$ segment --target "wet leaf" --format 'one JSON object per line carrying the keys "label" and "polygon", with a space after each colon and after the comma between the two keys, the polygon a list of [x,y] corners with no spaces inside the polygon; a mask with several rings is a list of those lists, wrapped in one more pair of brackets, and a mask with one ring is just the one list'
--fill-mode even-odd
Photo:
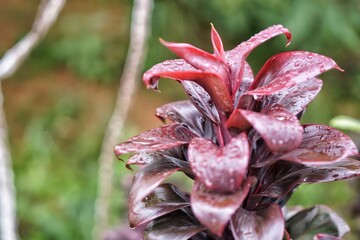
{"label": "wet leaf", "polygon": [[293,190],[297,186],[302,183],[330,182],[360,176],[360,161],[350,158],[346,158],[339,161],[317,166],[306,166],[299,163],[284,161],[278,161],[273,164],[260,176],[258,176],[259,180],[262,184],[256,195],[269,197],[272,198],[282,198]]}
{"label": "wet leaf", "polygon": [[179,81],[193,81],[197,83],[202,86],[211,97],[212,100],[216,106],[219,110],[225,112],[229,112],[233,110],[233,105],[228,88],[225,83],[221,80],[221,76],[216,73],[199,70],[193,67],[182,59],[177,59],[173,60],[167,60],[161,63],[157,64],[143,74],[143,80],[148,88],[157,89],[158,83],[160,77],[173,79]]}
{"label": "wet leaf", "polygon": [[[131,214],[136,214],[136,205],[141,201],[156,188],[160,185],[162,181],[177,171],[181,170],[185,172],[190,171],[188,162],[183,160],[168,156],[163,156],[160,158],[158,158],[145,166],[142,170],[135,175],[130,191],[128,201]],[[134,223],[130,223],[132,227]]]}
{"label": "wet leaf", "polygon": [[234,237],[235,240],[252,239],[262,240],[275,239],[282,239],[284,232],[284,220],[282,212],[280,206],[273,204],[266,208],[260,210],[254,211],[248,211],[240,207],[237,212],[233,216],[231,220],[231,226]]}
{"label": "wet leaf", "polygon": [[245,180],[242,185],[241,189],[240,189],[234,193],[221,193],[208,191],[204,185],[200,181],[195,181],[191,195],[191,206],[194,213],[198,220],[212,232],[219,236],[221,236],[231,217],[240,206],[244,200],[247,196],[250,188],[254,182],[254,178],[249,177]]}
{"label": "wet leaf", "polygon": [[276,105],[264,110],[260,113],[244,110],[238,110],[241,114],[256,130],[260,134],[271,151],[275,153],[288,152],[298,147],[302,141],[303,129],[298,120],[295,116],[280,106]]}
{"label": "wet leaf", "polygon": [[316,235],[317,239],[339,239],[336,237],[342,237],[346,233],[350,231],[349,227],[343,219],[335,212],[331,209],[326,206],[318,205],[313,207],[302,210],[297,213],[286,221],[286,228],[292,238],[295,239],[305,238],[310,239]]}
{"label": "wet leaf", "polygon": [[226,54],[227,65],[228,64],[230,68],[230,72],[232,73],[231,79],[232,87],[232,92],[235,93],[237,92],[242,83],[242,79],[244,75],[245,67],[245,61],[248,55],[258,46],[264,42],[272,38],[281,34],[285,34],[287,40],[287,44],[289,44],[291,39],[291,34],[288,29],[285,28],[281,25],[274,25],[260,32],[252,37],[248,40],[242,43],[230,51],[229,50]]}
{"label": "wet leaf", "polygon": [[355,144],[348,136],[341,132],[331,127],[323,125],[305,125],[304,128],[303,140],[299,147],[291,152],[281,156],[281,159],[300,162],[304,164],[310,165],[325,164],[336,161],[340,160],[348,156],[353,156],[358,154],[357,148]]}
{"label": "wet leaf", "polygon": [[264,65],[257,75],[247,94],[254,95],[269,95],[301,83],[333,68],[341,70],[334,61],[330,58],[314,53],[299,51],[295,51],[291,52],[286,52],[275,55],[268,60]]}
{"label": "wet leaf", "polygon": [[175,147],[190,142],[191,138],[197,136],[186,128],[178,124],[172,124],[170,125],[165,125],[158,128],[152,129],[145,132],[141,134],[131,138],[125,142],[119,144],[115,146],[114,151],[116,156],[120,157],[119,156],[126,153],[135,152],[142,152],[151,151],[162,150]]}
{"label": "wet leaf", "polygon": [[246,135],[243,133],[232,139],[228,144],[223,147],[219,147],[211,142],[212,141],[202,138],[194,138],[190,143],[188,149],[188,158],[192,168],[198,180],[202,182],[209,190],[213,190],[219,192],[233,192],[239,189],[246,174],[249,160],[249,144]]}
{"label": "wet leaf", "polygon": [[133,226],[137,226],[143,224],[161,216],[185,207],[188,207],[190,204],[189,198],[182,192],[174,186],[170,184],[163,184],[155,188],[153,192],[143,199],[135,203],[129,212],[129,221]]}
{"label": "wet leaf", "polygon": [[261,103],[263,108],[265,108],[275,103],[276,103],[282,106],[290,112],[295,115],[296,115],[305,109],[308,104],[313,100],[321,89],[322,85],[322,80],[315,78],[310,78],[292,87],[284,89],[269,96],[265,96]]}
{"label": "wet leaf", "polygon": [[180,211],[175,212],[171,213],[162,217],[158,218],[148,225],[145,230],[144,235],[144,240],[186,240],[199,233],[204,230],[204,227],[200,225],[184,213]]}

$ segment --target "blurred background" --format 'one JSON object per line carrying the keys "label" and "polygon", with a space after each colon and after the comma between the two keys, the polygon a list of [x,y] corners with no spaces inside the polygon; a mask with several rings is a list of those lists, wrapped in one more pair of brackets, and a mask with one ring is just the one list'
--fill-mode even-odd
{"label": "blurred background", "polygon": [[[17,214],[21,239],[91,239],[98,172],[98,156],[106,125],[113,109],[120,77],[128,48],[132,0],[72,0],[67,2],[55,25],[22,66],[13,76],[2,83],[5,100],[5,108],[8,125],[17,193]],[[295,50],[313,51],[333,58],[346,71],[343,73],[333,70],[320,76],[324,81],[323,90],[307,110],[302,122],[328,124],[331,118],[341,114],[360,120],[360,0],[295,0],[291,1],[271,0],[266,1],[254,0],[156,0],[153,15],[152,32],[149,44],[149,51],[144,70],[161,61],[175,56],[158,42],[159,36],[169,41],[187,42],[211,52],[210,23],[214,24],[222,38],[226,49],[231,49],[254,34],[274,24],[282,24],[294,34],[292,44],[285,49],[285,36],[278,37],[260,46],[250,55],[248,60],[256,73],[271,55],[284,51]],[[336,210],[352,224],[352,239],[359,239],[360,223],[355,214],[360,205],[357,201],[360,185],[353,181],[301,186],[290,201],[291,205],[327,204]],[[126,124],[123,140],[144,130],[161,124],[154,116],[155,108],[167,102],[185,98],[181,89],[175,82],[164,80],[160,83],[161,94],[146,90],[139,79],[139,91],[133,102]],[[39,2],[38,0],[0,0],[0,56],[26,34],[31,27]],[[113,195],[111,210],[111,223],[114,228],[126,224],[126,202],[129,177],[133,175],[119,160],[114,165],[116,191]],[[346,132],[359,144],[359,133]]]}

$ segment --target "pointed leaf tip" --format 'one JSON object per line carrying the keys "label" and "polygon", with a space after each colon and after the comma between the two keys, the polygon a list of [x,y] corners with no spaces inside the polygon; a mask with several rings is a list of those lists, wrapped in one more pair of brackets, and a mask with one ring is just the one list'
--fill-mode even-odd
{"label": "pointed leaf tip", "polygon": [[224,50],[222,41],[220,36],[216,30],[213,24],[211,22],[211,38],[214,51],[215,56],[224,61],[225,61],[225,52]]}

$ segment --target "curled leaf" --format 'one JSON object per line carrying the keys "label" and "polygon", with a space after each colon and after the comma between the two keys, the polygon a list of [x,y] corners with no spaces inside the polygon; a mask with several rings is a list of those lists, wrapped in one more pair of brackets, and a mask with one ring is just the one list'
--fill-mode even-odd
{"label": "curled leaf", "polygon": [[245,180],[242,185],[241,189],[240,189],[234,193],[221,193],[208,191],[204,185],[200,181],[195,181],[192,192],[191,197],[191,206],[194,213],[198,220],[212,232],[219,236],[221,236],[231,217],[240,206],[244,200],[247,196],[250,188],[254,182],[254,178],[249,177]]}

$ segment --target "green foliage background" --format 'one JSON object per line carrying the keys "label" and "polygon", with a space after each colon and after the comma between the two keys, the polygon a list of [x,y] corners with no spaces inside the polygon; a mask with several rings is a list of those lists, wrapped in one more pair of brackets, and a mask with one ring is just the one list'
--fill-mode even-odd
{"label": "green foliage background", "polygon": [[[15,175],[20,235],[21,239],[90,239],[93,220],[93,209],[96,190],[98,156],[105,126],[112,110],[119,78],[126,54],[129,38],[129,29],[132,0],[87,1],[73,0],[68,3],[51,32],[14,76],[3,83]],[[296,0],[288,1],[272,0],[266,1],[252,0],[156,0],[152,25],[152,34],[149,44],[149,52],[144,70],[158,62],[175,56],[158,43],[159,36],[170,41],[189,42],[210,52],[210,22],[215,25],[223,39],[225,48],[230,49],[259,31],[273,24],[282,24],[293,32],[293,43],[285,49],[285,38],[279,37],[266,43],[254,51],[248,59],[256,72],[270,56],[281,51],[296,50],[313,51],[332,57],[346,72],[332,71],[323,75],[324,86],[322,91],[306,112],[304,122],[328,123],[331,118],[340,114],[360,119],[360,2],[356,0]],[[164,102],[185,98],[180,89],[174,82],[163,80],[161,84],[162,95],[146,91],[142,85],[140,92],[134,101],[123,139],[141,131],[160,124],[151,113]],[[39,1],[31,0],[3,0],[0,6],[0,51],[1,55],[27,32],[30,27]],[[327,204],[336,209],[344,216],[350,216],[350,206],[357,194],[357,184],[348,182],[303,186],[295,193],[290,203],[308,206],[316,203]],[[114,228],[126,222],[126,189],[132,173],[126,170],[123,163],[116,161],[114,166],[116,191],[113,197],[111,217]],[[353,224],[353,238],[357,239],[356,235],[360,228]],[[359,135],[352,134],[353,139],[359,142]],[[356,219],[352,218],[350,222],[355,223]]]}

